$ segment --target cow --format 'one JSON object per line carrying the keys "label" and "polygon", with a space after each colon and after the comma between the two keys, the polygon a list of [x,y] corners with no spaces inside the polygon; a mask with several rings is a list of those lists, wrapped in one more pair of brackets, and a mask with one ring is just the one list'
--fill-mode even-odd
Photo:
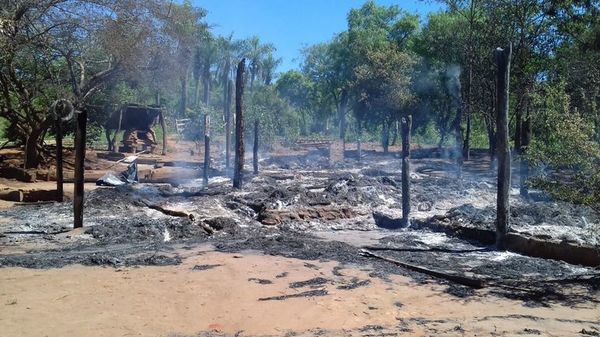
{"label": "cow", "polygon": [[[156,145],[156,136],[152,128],[159,122],[162,129],[162,142],[163,147],[162,154],[166,155],[166,131],[163,110],[159,107],[130,104],[124,106],[118,110],[113,112],[104,126],[108,143],[108,151],[114,151],[116,136],[123,129],[126,134],[134,130],[146,132],[152,136],[152,140]],[[115,131],[114,135],[111,140],[111,131]]]}

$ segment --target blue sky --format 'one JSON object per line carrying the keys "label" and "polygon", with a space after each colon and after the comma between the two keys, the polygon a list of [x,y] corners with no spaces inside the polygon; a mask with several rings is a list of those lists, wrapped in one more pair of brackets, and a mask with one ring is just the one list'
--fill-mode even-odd
{"label": "blue sky", "polygon": [[[208,10],[207,22],[214,26],[212,31],[219,35],[228,35],[233,31],[235,39],[241,39],[256,35],[264,42],[272,42],[277,49],[276,55],[283,59],[279,71],[284,71],[298,67],[300,55],[299,51],[302,47],[329,40],[336,34],[346,29],[346,15],[351,8],[359,8],[366,0],[192,0],[194,5]],[[417,0],[377,0],[377,4],[386,5],[395,4],[410,13],[419,13],[424,19],[429,12],[439,10],[442,5],[430,0],[423,1]]]}

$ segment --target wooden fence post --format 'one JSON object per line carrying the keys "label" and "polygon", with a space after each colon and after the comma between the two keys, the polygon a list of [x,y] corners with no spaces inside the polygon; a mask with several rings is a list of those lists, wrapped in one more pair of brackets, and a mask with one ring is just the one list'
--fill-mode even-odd
{"label": "wooden fence post", "polygon": [[409,226],[410,222],[409,218],[410,214],[410,144],[412,121],[412,115],[407,116],[402,118],[401,122],[402,136],[402,202],[403,226]]}
{"label": "wooden fence post", "polygon": [[83,227],[84,188],[84,166],[86,150],[86,134],[87,112],[85,108],[76,113],[75,151],[74,196],[74,228],[78,228]]}
{"label": "wooden fence post", "polygon": [[243,107],[244,80],[245,68],[245,59],[243,59],[238,63],[236,78],[236,122],[236,140],[234,172],[233,187],[241,190],[243,182],[244,154],[245,149],[244,142],[244,130]]}
{"label": "wooden fence post", "polygon": [[497,73],[497,97],[496,104],[497,118],[496,122],[497,128],[497,146],[498,168],[497,201],[496,240],[497,249],[505,249],[505,241],[509,226],[510,212],[509,193],[511,181],[511,157],[508,132],[509,85],[510,77],[510,63],[512,51],[512,45],[510,45],[505,49],[498,48],[496,51]]}

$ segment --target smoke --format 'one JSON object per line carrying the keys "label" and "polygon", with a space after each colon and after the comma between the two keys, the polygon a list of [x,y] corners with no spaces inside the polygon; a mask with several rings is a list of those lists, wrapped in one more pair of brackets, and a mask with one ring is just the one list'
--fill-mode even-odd
{"label": "smoke", "polygon": [[461,67],[457,65],[450,65],[446,70],[446,87],[448,91],[456,101],[460,99],[461,85],[460,79],[461,71]]}

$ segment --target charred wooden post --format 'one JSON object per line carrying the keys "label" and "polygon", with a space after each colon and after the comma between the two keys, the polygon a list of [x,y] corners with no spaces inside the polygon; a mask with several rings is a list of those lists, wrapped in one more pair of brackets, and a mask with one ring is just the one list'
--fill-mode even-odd
{"label": "charred wooden post", "polygon": [[236,77],[236,139],[235,146],[236,144],[234,170],[233,187],[238,189],[242,188],[243,179],[244,157],[245,146],[244,145],[244,130],[243,107],[244,80],[245,68],[245,59],[242,59],[238,65]]}
{"label": "charred wooden post", "polygon": [[207,113],[204,116],[204,123],[205,127],[204,132],[205,132],[204,137],[204,158],[203,177],[204,187],[208,187],[209,176],[210,164],[210,117]]}
{"label": "charred wooden post", "polygon": [[255,119],[254,128],[254,135],[253,156],[253,164],[254,174],[258,174],[259,170],[258,161],[259,139],[259,121]]}
{"label": "charred wooden post", "polygon": [[409,218],[410,214],[410,144],[412,121],[412,117],[410,114],[409,116],[403,117],[401,121],[402,141],[402,212],[403,216],[402,220],[403,226],[409,226],[410,222]]}
{"label": "charred wooden post", "polygon": [[64,194],[63,185],[64,181],[63,170],[63,147],[62,140],[63,136],[62,127],[62,121],[60,116],[56,116],[55,120],[56,144],[56,172],[57,194],[57,202],[64,202]]}
{"label": "charred wooden post", "polygon": [[225,107],[225,143],[226,150],[225,148],[226,164],[226,170],[229,170],[231,166],[230,162],[231,152],[231,108],[233,93],[233,83],[230,79],[227,83],[227,101]]}
{"label": "charred wooden post", "polygon": [[75,162],[74,185],[74,228],[79,228],[83,226],[84,187],[84,165],[86,150],[86,134],[87,112],[86,108],[77,112],[76,117],[75,149]]}
{"label": "charred wooden post", "polygon": [[498,169],[497,204],[496,235],[496,244],[498,249],[505,249],[505,241],[509,226],[510,212],[509,193],[511,178],[511,157],[508,130],[509,87],[510,75],[510,63],[512,51],[512,45],[510,45],[505,49],[498,48],[496,51],[497,75],[497,94],[496,107],[497,117],[496,121],[497,129],[497,147]]}

